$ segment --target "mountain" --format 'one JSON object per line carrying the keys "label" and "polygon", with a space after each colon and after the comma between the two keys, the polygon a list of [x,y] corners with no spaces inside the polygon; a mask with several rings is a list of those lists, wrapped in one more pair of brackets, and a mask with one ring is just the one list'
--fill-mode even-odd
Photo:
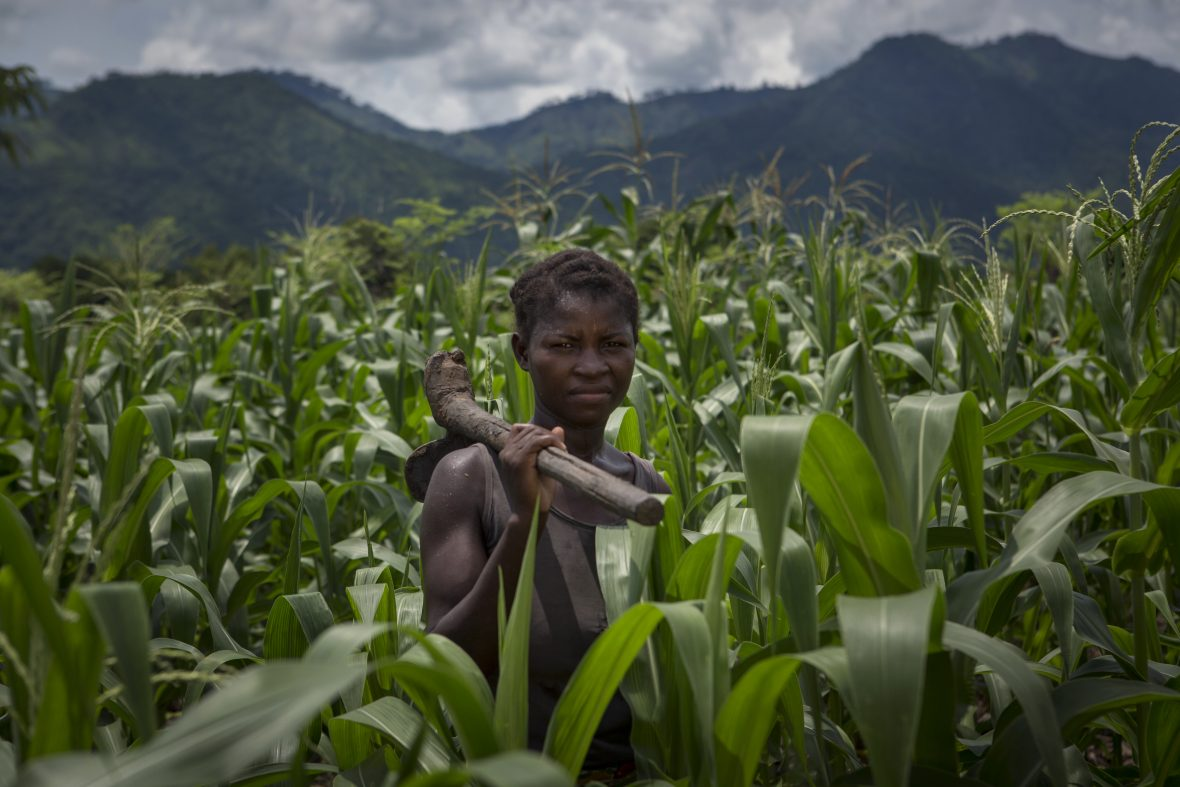
{"label": "mountain", "polygon": [[[401,197],[436,197],[457,208],[482,200],[483,190],[500,188],[515,167],[535,166],[546,154],[585,174],[603,166],[602,150],[632,146],[633,108],[651,151],[678,152],[676,179],[680,195],[698,193],[760,173],[774,159],[784,181],[807,174],[812,191],[825,186],[820,165],[842,166],[865,153],[871,158],[857,175],[888,186],[890,198],[977,221],[1028,191],[1127,183],[1127,148],[1136,129],[1151,120],[1180,121],[1180,73],[1138,58],[1112,59],[1079,52],[1046,35],[1021,35],[974,47],[959,47],[929,35],[915,34],[881,40],[851,64],[806,87],[700,91],[657,96],[630,105],[606,93],[593,93],[546,106],[512,122],[456,133],[415,129],[357,102],[335,88],[290,72],[246,72],[222,76],[112,76],[55,96],[40,119],[9,122],[33,150],[20,168],[0,162],[0,264],[27,264],[41,254],[63,254],[98,242],[116,225],[171,214],[193,241],[218,243],[263,241],[273,229],[289,229],[310,203],[329,220],[361,215],[388,220]],[[658,189],[666,196],[672,179],[670,158],[651,164]],[[600,177],[591,185],[610,190],[620,183],[618,173]]]}
{"label": "mountain", "polygon": [[[552,157],[585,154],[634,144],[634,127],[629,104],[605,92],[594,92],[541,107],[518,120],[456,133],[413,129],[369,106],[359,105],[342,91],[304,76],[287,72],[270,73],[279,84],[316,104],[327,113],[372,132],[427,148],[480,167],[502,170],[539,164],[547,153]],[[657,95],[635,105],[641,130],[646,139],[669,134],[702,121],[758,107],[787,91],[781,87],[739,91],[728,87],[714,90]]]}
{"label": "mountain", "polygon": [[[634,105],[649,150],[680,153],[677,176],[680,193],[697,193],[760,173],[774,157],[784,181],[807,175],[811,192],[826,186],[819,167],[830,164],[839,168],[865,153],[870,158],[857,175],[888,186],[891,199],[938,207],[943,214],[980,219],[1026,191],[1060,189],[1069,184],[1088,191],[1100,182],[1125,184],[1128,146],[1135,131],[1150,120],[1180,121],[1180,73],[1139,58],[1113,59],[1077,51],[1048,35],[1025,34],[974,47],[960,47],[924,33],[883,39],[849,65],[806,87],[692,92],[654,97]],[[454,134],[411,129],[367,107],[369,128],[489,169],[538,165],[546,151],[584,174],[600,168],[605,160],[595,153],[634,145],[629,105],[606,93],[596,93],[543,107],[516,121]],[[671,183],[670,159],[651,167],[666,195]],[[357,108],[321,99],[316,103],[341,117]],[[619,184],[615,177],[593,184],[608,191]]]}
{"label": "mountain", "polygon": [[1135,129],[1152,120],[1180,121],[1180,73],[1137,59],[1116,60],[1080,53],[1047,36],[1023,35],[967,50],[927,35],[911,35],[883,40],[849,66],[805,88],[787,92],[757,108],[698,123],[652,141],[652,149],[684,153],[678,177],[687,193],[758,172],[781,149],[778,167],[785,176],[817,175],[820,164],[841,166],[861,154],[870,154],[869,162],[857,175],[889,186],[893,198],[940,206],[944,214],[978,219],[1026,191],[1058,189],[1070,183],[1084,190],[1096,186],[1100,177],[1111,183],[1126,183],[1127,150]]}
{"label": "mountain", "polygon": [[451,205],[472,204],[482,188],[498,186],[501,177],[436,153],[365,131],[326,113],[264,75],[243,73],[224,76],[111,76],[55,98],[40,118],[15,124],[15,131],[32,150],[18,167],[5,163],[0,174],[0,263],[25,265],[44,254],[63,255],[97,245],[120,223],[144,224],[160,215],[174,216],[184,236],[197,243],[263,242],[271,230],[292,228],[310,207],[328,220],[360,215],[389,219],[401,198],[438,198]]}

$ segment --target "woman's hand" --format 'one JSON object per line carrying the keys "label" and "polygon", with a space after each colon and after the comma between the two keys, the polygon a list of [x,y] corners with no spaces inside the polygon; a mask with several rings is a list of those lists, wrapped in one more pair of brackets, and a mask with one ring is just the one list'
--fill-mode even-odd
{"label": "woman's hand", "polygon": [[556,427],[551,431],[534,424],[513,424],[507,441],[499,456],[505,471],[505,486],[511,509],[523,523],[531,522],[533,511],[539,498],[539,518],[543,521],[552,502],[557,483],[556,479],[544,477],[538,471],[537,458],[540,451],[550,446],[565,450],[563,427]]}

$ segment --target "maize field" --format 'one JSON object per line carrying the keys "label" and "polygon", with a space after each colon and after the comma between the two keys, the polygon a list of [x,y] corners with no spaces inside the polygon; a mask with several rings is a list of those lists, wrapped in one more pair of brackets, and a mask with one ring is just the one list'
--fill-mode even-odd
{"label": "maize field", "polygon": [[[1180,172],[1168,169],[1180,128],[1158,123],[1133,142],[1126,185],[1078,199],[1073,210],[1019,213],[989,228],[897,214],[846,170],[807,200],[796,200],[771,173],[688,201],[654,202],[639,162],[620,191],[583,199],[559,169],[523,180],[496,213],[516,247],[456,261],[412,249],[390,290],[374,294],[328,223],[285,237],[236,312],[219,308],[218,290],[160,286],[147,277],[101,287],[74,265],[49,300],[28,300],[0,329],[0,785],[573,785],[600,717],[617,689],[630,703],[639,783],[689,785],[1164,785],[1180,783],[1180,439]],[[439,348],[466,352],[478,401],[512,421],[531,417],[531,380],[513,361],[507,289],[525,263],[576,244],[621,264],[639,287],[642,325],[630,394],[607,428],[614,445],[652,459],[672,489],[661,525],[598,530],[597,569],[611,624],[581,661],[550,722],[544,753],[525,749],[530,581],[500,613],[500,671],[493,686],[458,645],[423,630],[418,515],[402,473],[411,449],[440,435],[421,389],[423,360]]]}

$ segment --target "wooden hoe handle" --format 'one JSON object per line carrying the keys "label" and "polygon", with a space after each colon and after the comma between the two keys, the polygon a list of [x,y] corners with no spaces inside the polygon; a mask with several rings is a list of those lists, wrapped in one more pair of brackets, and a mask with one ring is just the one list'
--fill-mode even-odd
{"label": "wooden hoe handle", "polygon": [[[506,421],[481,409],[475,402],[471,383],[462,350],[435,353],[428,359],[425,369],[425,391],[434,419],[450,433],[484,444],[499,452],[506,443],[511,427]],[[538,454],[537,465],[539,471],[587,494],[616,513],[646,525],[655,525],[663,519],[663,503],[649,493],[600,469],[560,449],[547,447]]]}

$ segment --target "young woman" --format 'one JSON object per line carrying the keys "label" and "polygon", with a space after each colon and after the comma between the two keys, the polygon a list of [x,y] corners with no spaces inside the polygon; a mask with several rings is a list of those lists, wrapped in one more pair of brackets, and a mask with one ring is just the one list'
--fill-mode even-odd
{"label": "young woman", "polygon": [[[515,592],[534,507],[540,502],[529,654],[529,746],[540,750],[556,702],[581,658],[608,622],[596,571],[595,528],[622,526],[626,523],[583,494],[537,474],[536,456],[544,447],[559,447],[653,493],[670,491],[649,462],[605,443],[604,430],[610,414],[623,402],[633,373],[638,324],[638,300],[634,284],[618,266],[591,252],[577,249],[556,254],[526,271],[511,289],[517,326],[511,342],[519,365],[531,376],[535,394],[532,422],[514,425],[507,444],[498,456],[480,444],[449,454],[433,472],[420,523],[427,629],[456,641],[489,675],[497,670],[497,606],[501,575],[509,605]],[[630,744],[630,712],[618,694],[604,716],[586,760],[587,769],[615,768],[634,760]]]}

